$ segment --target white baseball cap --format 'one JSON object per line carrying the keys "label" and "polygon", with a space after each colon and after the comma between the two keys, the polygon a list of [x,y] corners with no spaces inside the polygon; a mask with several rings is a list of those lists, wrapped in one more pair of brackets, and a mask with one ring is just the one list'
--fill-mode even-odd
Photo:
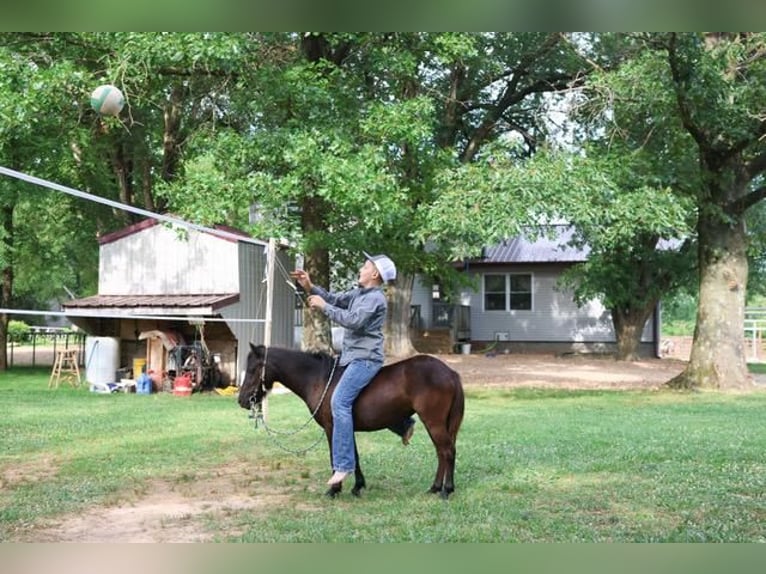
{"label": "white baseball cap", "polygon": [[394,263],[388,256],[381,254],[375,255],[371,255],[368,253],[363,251],[364,256],[369,260],[373,262],[379,273],[383,282],[395,281],[396,277],[396,268]]}

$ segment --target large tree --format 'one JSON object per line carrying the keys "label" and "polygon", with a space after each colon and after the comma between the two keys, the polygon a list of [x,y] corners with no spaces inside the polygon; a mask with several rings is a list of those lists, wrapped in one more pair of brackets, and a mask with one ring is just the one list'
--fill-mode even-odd
{"label": "large tree", "polygon": [[[198,146],[202,154],[216,153],[213,167],[207,171],[209,180],[224,179],[248,184],[263,216],[260,232],[294,239],[306,255],[305,266],[319,284],[333,280],[331,269],[345,277],[344,270],[357,266],[361,249],[385,251],[397,262],[400,272],[396,287],[391,288],[387,343],[389,355],[411,353],[408,328],[411,290],[415,273],[444,274],[450,267],[444,252],[425,251],[422,230],[426,208],[438,198],[438,174],[459,163],[474,163],[485,144],[512,132],[521,139],[520,155],[530,155],[546,138],[546,126],[540,115],[543,94],[578,83],[589,66],[566,36],[559,34],[440,34],[418,33],[386,34],[318,34],[271,35],[269,53],[282,56],[268,61],[249,77],[248,90],[232,101],[249,121],[226,134],[213,134]],[[327,346],[327,324],[320,321],[304,335],[311,348]],[[175,199],[184,193],[181,184],[167,189]],[[199,209],[199,204],[187,206],[187,214]]]}
{"label": "large tree", "polygon": [[598,298],[611,313],[617,344],[617,358],[628,361],[637,358],[643,329],[662,296],[685,282],[691,268],[688,251],[693,244],[688,237],[689,206],[665,187],[656,173],[650,177],[641,177],[642,154],[628,158],[616,149],[603,151],[595,157],[545,149],[522,163],[515,159],[513,151],[497,144],[489,149],[483,162],[457,168],[440,179],[441,196],[429,209],[425,231],[450,246],[454,258],[478,256],[481,245],[492,244],[509,236],[520,235],[533,239],[555,230],[550,222],[566,223],[574,228],[572,244],[588,252],[588,261],[569,268],[562,277],[561,287],[570,287],[578,304]]}
{"label": "large tree", "polygon": [[[697,239],[697,267],[699,275],[699,306],[691,359],[685,371],[669,383],[672,387],[737,388],[750,386],[744,351],[744,307],[748,276],[748,248],[750,241],[745,223],[747,212],[766,196],[763,173],[766,168],[766,116],[763,111],[766,92],[766,35],[762,34],[635,34],[618,38],[616,55],[620,65],[591,76],[585,88],[592,116],[588,138],[603,140],[601,155],[592,146],[588,151],[603,159],[623,154],[625,166],[636,169],[635,183],[629,183],[628,188],[645,186],[674,193],[683,204],[690,203],[695,226],[686,238]],[[524,203],[550,217],[550,206],[561,205],[562,197],[555,192],[569,185],[586,190],[597,199],[618,182],[613,170],[574,172],[549,167],[526,171],[526,178],[510,178],[499,169],[495,188],[502,190],[515,186],[516,196],[509,195],[504,202]],[[475,213],[483,231],[495,231],[499,221],[518,220],[518,211],[494,201],[468,194],[461,206],[464,213]],[[646,256],[632,262],[633,280],[649,284],[655,281],[641,271]],[[451,210],[441,210],[434,216],[437,227],[444,229]],[[603,223],[607,234],[613,228],[624,232],[623,223],[607,218]],[[652,205],[633,202],[638,222]],[[587,198],[575,213],[595,211]],[[587,174],[601,173],[604,181],[588,183]],[[620,254],[617,250],[604,261],[617,265]],[[491,189],[492,180],[488,179],[475,189]],[[498,217],[479,216],[490,210]],[[621,201],[616,194],[615,206],[619,211]],[[483,236],[471,230],[474,241]],[[650,234],[645,245],[655,244]],[[599,43],[612,37],[598,36]]]}
{"label": "large tree", "polygon": [[[639,355],[640,342],[646,325],[663,297],[669,297],[677,288],[689,286],[695,268],[693,254],[696,244],[693,226],[694,205],[687,195],[673,192],[693,185],[694,175],[688,158],[681,155],[679,146],[668,137],[652,137],[658,130],[653,117],[632,113],[625,119],[619,106],[612,106],[610,118],[619,117],[621,129],[617,134],[606,128],[583,143],[582,154],[568,159],[572,175],[569,190],[563,190],[558,205],[563,205],[562,212],[575,227],[575,244],[590,251],[587,261],[569,269],[563,276],[563,283],[572,288],[576,301],[581,303],[598,297],[610,311],[616,337],[616,357],[621,360],[635,360]],[[603,176],[602,182],[587,176],[590,172]]]}
{"label": "large tree", "polygon": [[[166,207],[156,189],[183,177],[184,147],[191,133],[227,122],[228,87],[259,58],[250,52],[261,45],[248,34],[71,33],[49,34],[6,33],[0,38],[0,165],[133,205],[163,212]],[[97,247],[93,237],[132,222],[132,215],[3,178],[0,182],[0,204],[2,211],[0,266],[3,275],[2,306],[46,308],[49,298],[66,298],[66,288],[80,296],[88,294],[96,287]],[[119,118],[100,118],[89,107],[89,93],[101,83],[112,83],[121,88],[128,102]],[[0,318],[0,366],[5,365],[5,316]]]}
{"label": "large tree", "polygon": [[[90,218],[84,216],[72,199],[3,175],[0,179],[0,273],[2,277],[0,308],[47,308],[51,301],[65,295],[64,286],[75,291],[95,284],[95,261],[96,250],[91,237],[95,231]],[[67,59],[58,59],[38,47],[21,43],[16,36],[3,35],[0,49],[0,166],[23,172],[33,171],[38,176],[73,184],[82,183],[70,145],[82,138],[87,130],[81,124],[77,102],[85,92],[83,75]],[[0,369],[8,368],[6,350],[8,313],[0,315]],[[90,242],[83,239],[90,232]],[[27,316],[20,319],[31,321]]]}
{"label": "large tree", "polygon": [[[603,91],[610,108],[617,103],[622,113],[613,117],[612,129],[619,132],[621,121],[634,114],[651,119],[655,128],[648,137],[662,141],[683,143],[678,151],[679,181],[672,189],[693,199],[696,211],[696,233],[698,241],[699,305],[690,362],[684,372],[669,382],[670,386],[680,388],[740,388],[750,386],[744,347],[744,310],[748,279],[748,233],[745,223],[748,210],[766,197],[763,175],[766,165],[766,34],[693,33],[639,34],[632,39],[642,48],[622,70],[620,75],[608,77]],[[688,157],[694,157],[691,170]]]}

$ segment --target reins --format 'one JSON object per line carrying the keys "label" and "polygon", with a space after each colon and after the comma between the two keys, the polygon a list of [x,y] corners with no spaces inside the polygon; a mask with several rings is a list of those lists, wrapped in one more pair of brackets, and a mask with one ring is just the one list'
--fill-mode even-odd
{"label": "reins", "polygon": [[[305,422],[295,430],[289,431],[282,431],[271,428],[265,420],[263,416],[262,402],[256,403],[251,397],[251,416],[254,420],[254,428],[257,429],[259,420],[262,423],[264,428],[277,446],[284,451],[292,454],[299,455],[304,454],[315,447],[322,439],[321,435],[314,443],[303,449],[291,449],[283,445],[276,437],[285,437],[294,435],[302,430],[313,421],[323,402],[333,379],[334,373],[339,359],[336,357],[333,362],[328,379],[316,407]],[[268,352],[267,348],[264,360],[260,383],[261,387],[264,387],[266,362]]]}

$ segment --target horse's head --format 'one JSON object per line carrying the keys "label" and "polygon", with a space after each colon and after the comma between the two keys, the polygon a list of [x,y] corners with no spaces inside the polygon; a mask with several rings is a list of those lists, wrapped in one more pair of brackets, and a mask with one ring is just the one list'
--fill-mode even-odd
{"label": "horse's head", "polygon": [[266,366],[266,357],[267,351],[264,345],[255,346],[251,342],[250,347],[251,349],[248,355],[244,380],[239,390],[238,402],[242,408],[249,409],[254,405],[260,405],[260,404],[273,386],[273,377],[269,376],[269,370]]}

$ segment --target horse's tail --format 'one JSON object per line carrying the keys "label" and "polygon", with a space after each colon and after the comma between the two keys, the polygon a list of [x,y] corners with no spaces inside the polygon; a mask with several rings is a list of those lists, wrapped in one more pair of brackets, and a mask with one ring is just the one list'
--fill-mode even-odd
{"label": "horse's tail", "polygon": [[464,415],[464,395],[461,378],[458,373],[453,371],[453,377],[454,393],[452,403],[449,410],[447,420],[447,425],[448,431],[454,443]]}

